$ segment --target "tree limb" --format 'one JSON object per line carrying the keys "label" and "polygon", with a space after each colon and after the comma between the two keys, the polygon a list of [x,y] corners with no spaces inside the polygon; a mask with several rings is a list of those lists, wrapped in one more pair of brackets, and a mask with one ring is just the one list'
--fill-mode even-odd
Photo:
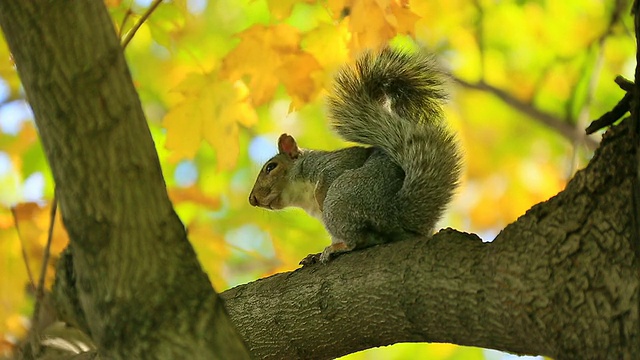
{"label": "tree limb", "polygon": [[548,127],[574,143],[584,143],[589,149],[593,150],[599,145],[596,141],[589,137],[584,135],[582,129],[578,130],[573,126],[565,122],[550,114],[544,112],[516,98],[503,90],[490,85],[484,82],[472,83],[457,77],[451,77],[455,82],[466,88],[483,91],[491,94],[499,98],[506,104]]}
{"label": "tree limb", "polygon": [[585,131],[587,134],[591,134],[612,124],[618,120],[627,113],[630,109],[630,102],[632,98],[632,93],[626,93],[620,101],[616,104],[612,110],[604,114],[596,120],[592,121]]}
{"label": "tree limb", "polygon": [[289,273],[279,274],[225,291],[222,295],[232,319],[256,356],[265,359],[327,359],[368,348],[402,342],[443,342],[497,349],[520,354],[545,355],[557,359],[617,358],[622,359],[640,358],[636,345],[640,340],[638,329],[638,261],[634,256],[630,193],[634,175],[635,145],[626,122],[609,132],[587,169],[577,173],[565,190],[545,203],[536,205],[514,223],[505,228],[492,243],[482,243],[476,236],[448,230],[438,233],[429,241],[420,239],[389,244],[343,255],[326,265],[308,266]]}

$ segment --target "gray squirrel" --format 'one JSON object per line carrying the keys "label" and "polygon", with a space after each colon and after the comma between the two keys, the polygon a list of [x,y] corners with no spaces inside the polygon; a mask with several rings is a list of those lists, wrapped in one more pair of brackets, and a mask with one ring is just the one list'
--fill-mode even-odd
{"label": "gray squirrel", "polygon": [[320,219],[331,236],[331,244],[320,254],[311,254],[301,261],[302,265],[329,261],[334,254],[405,239],[431,236],[435,226],[451,199],[459,181],[461,170],[461,156],[455,136],[446,128],[441,104],[447,97],[443,87],[444,75],[437,67],[432,57],[423,51],[409,53],[387,47],[380,50],[363,53],[354,66],[345,66],[336,74],[334,86],[328,98],[328,110],[333,129],[345,140],[367,145],[350,147],[334,151],[324,151],[300,149],[292,136],[283,133],[278,140],[279,153],[264,164],[249,197],[250,204],[273,210],[295,206]]}

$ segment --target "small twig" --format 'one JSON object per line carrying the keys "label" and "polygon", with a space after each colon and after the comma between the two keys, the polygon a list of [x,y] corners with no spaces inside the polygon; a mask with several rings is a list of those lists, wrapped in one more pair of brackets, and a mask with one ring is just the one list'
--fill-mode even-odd
{"label": "small twig", "polygon": [[44,302],[44,285],[47,272],[47,266],[49,263],[49,256],[51,248],[51,241],[53,237],[53,226],[55,222],[57,206],[56,195],[54,189],[53,200],[51,207],[51,215],[49,219],[49,231],[47,235],[47,243],[44,248],[44,253],[42,257],[42,267],[40,270],[40,276],[37,287],[33,285],[33,278],[31,275],[31,270],[28,270],[32,285],[35,289],[36,299],[33,309],[32,325],[28,337],[29,341],[24,344],[29,344],[31,353],[33,356],[37,356],[40,352],[41,347],[40,340],[41,321],[40,316],[43,300]]}
{"label": "small twig", "polygon": [[44,287],[46,275],[46,271],[48,266],[48,262],[50,255],[50,249],[52,240],[55,221],[57,210],[57,197],[54,189],[54,196],[52,202],[52,206],[50,216],[50,222],[48,231],[47,242],[44,251],[41,270],[37,290],[37,300],[41,301],[44,295]]}
{"label": "small twig", "polygon": [[634,91],[635,85],[633,82],[627,79],[620,75],[618,75],[614,80],[619,87],[623,90],[627,92],[631,92]]}
{"label": "small twig", "polygon": [[586,134],[591,134],[603,128],[611,125],[630,110],[632,95],[635,91],[635,83],[619,75],[614,80],[619,87],[626,92],[625,96],[616,104],[612,110],[604,114],[599,118],[593,121],[586,129]]}
{"label": "small twig", "polygon": [[626,113],[630,110],[630,103],[632,96],[630,92],[629,92],[616,104],[612,110],[604,114],[599,118],[591,123],[586,129],[586,134],[591,134],[603,128],[611,125],[620,118]]}
{"label": "small twig", "polygon": [[594,150],[599,145],[596,141],[586,136],[580,135],[575,127],[550,114],[544,112],[520,100],[503,90],[487,84],[483,82],[475,83],[471,83],[456,77],[452,77],[453,81],[467,88],[483,91],[494,95],[513,108],[527,115],[533,119],[545,125],[563,136],[573,142],[578,141],[582,141],[589,149]]}
{"label": "small twig", "polygon": [[11,210],[15,225],[19,241],[20,241],[23,260],[25,264],[27,272],[31,287],[35,292],[36,286],[31,268],[29,263],[27,254],[26,249],[26,244],[25,244],[19,229],[18,219],[15,207],[12,207]]}
{"label": "small twig", "polygon": [[129,7],[126,12],[121,23],[120,27],[118,31],[118,38],[121,38],[122,36],[122,32],[127,21],[132,13],[131,9]]}
{"label": "small twig", "polygon": [[134,25],[131,29],[126,35],[122,43],[123,50],[128,44],[132,39],[135,34],[142,25],[150,16],[160,4],[163,0],[154,0],[154,1],[147,10],[141,17]]}

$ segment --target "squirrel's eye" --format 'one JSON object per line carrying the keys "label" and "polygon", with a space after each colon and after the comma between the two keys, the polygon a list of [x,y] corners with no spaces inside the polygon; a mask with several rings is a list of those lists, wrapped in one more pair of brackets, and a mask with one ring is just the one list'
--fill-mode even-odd
{"label": "squirrel's eye", "polygon": [[266,165],[265,172],[268,174],[277,167],[277,163],[273,162]]}

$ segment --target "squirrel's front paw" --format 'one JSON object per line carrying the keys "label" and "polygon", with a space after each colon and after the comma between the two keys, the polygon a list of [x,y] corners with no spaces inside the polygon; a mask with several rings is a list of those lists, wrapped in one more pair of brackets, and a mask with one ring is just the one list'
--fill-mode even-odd
{"label": "squirrel's front paw", "polygon": [[299,264],[303,266],[303,267],[306,266],[315,264],[319,262],[321,257],[321,254],[317,253],[315,254],[310,254],[308,255],[299,262]]}

